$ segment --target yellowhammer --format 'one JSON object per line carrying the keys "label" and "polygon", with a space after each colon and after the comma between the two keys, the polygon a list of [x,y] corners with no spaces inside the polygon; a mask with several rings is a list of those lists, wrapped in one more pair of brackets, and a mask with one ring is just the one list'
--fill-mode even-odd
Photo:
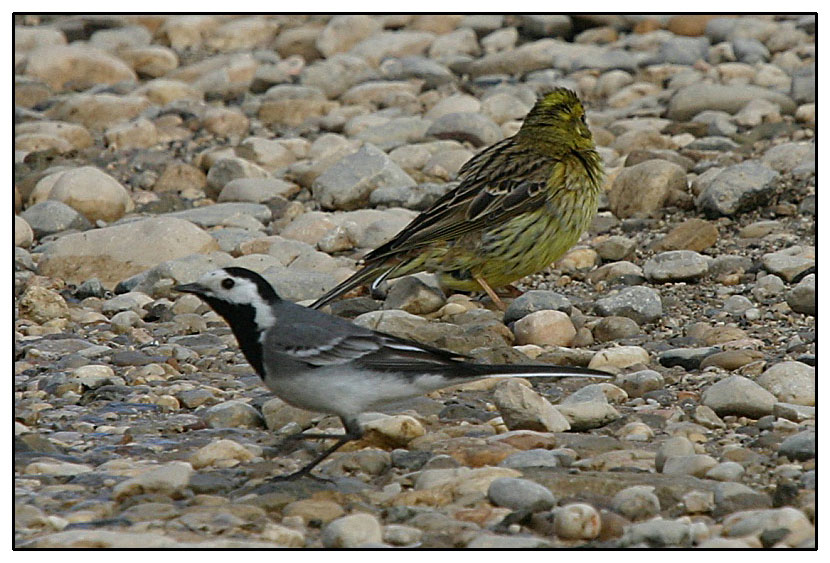
{"label": "yellowhammer", "polygon": [[442,286],[448,290],[471,291],[484,290],[499,307],[504,307],[493,290],[545,268],[575,244],[594,216],[603,175],[601,162],[585,119],[584,109],[576,93],[559,87],[538,100],[515,135],[499,142],[477,154],[459,170],[460,184],[419,215],[391,240],[364,256],[360,270],[317,300],[311,307],[319,308],[355,287],[370,281],[374,287],[385,279],[425,271],[437,273]]}

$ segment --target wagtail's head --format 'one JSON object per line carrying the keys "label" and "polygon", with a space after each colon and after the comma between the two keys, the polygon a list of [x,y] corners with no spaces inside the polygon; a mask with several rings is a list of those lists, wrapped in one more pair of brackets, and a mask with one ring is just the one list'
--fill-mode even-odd
{"label": "wagtail's head", "polygon": [[280,299],[269,283],[260,275],[248,269],[236,267],[228,267],[209,272],[193,283],[179,285],[172,288],[176,291],[195,294],[209,302],[213,300],[220,300],[236,306],[253,305],[262,302],[270,303]]}

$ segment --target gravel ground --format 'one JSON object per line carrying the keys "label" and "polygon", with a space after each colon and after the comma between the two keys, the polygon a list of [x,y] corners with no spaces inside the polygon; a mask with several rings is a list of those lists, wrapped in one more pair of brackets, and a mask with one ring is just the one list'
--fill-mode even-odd
{"label": "gravel ground", "polygon": [[[278,16],[15,16],[15,544],[19,547],[693,547],[815,547],[815,17],[811,16]],[[259,271],[288,299],[307,303],[352,273],[360,256],[389,238],[448,189],[461,165],[482,148],[514,133],[540,91],[567,85],[582,97],[608,175],[599,214],[578,245],[550,268],[520,281],[503,314],[478,296],[443,295],[429,274],[392,282],[382,295],[350,294],[331,310],[360,324],[495,362],[550,362],[602,368],[616,377],[600,384],[578,380],[488,380],[435,393],[362,418],[367,436],[342,448],[319,468],[327,480],[268,481],[303,466],[324,444],[286,441],[298,431],[340,431],[338,419],[296,409],[269,395],[244,360],[227,326],[199,300],[170,290],[220,266],[237,265]]]}

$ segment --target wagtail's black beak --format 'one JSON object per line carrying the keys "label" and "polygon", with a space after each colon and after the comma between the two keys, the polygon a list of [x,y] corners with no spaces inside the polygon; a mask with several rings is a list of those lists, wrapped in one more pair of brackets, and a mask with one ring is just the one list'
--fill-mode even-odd
{"label": "wagtail's black beak", "polygon": [[206,288],[202,285],[194,282],[194,283],[185,284],[177,285],[172,288],[174,291],[186,293],[190,293],[200,295],[205,293]]}

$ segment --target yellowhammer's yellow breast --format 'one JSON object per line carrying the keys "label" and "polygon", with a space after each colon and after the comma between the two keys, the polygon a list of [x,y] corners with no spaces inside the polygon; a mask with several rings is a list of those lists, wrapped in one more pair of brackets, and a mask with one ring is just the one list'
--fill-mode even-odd
{"label": "yellowhammer's yellow breast", "polygon": [[[491,287],[501,287],[543,269],[559,258],[578,241],[594,215],[598,190],[588,190],[582,193],[567,190],[559,192],[543,206],[530,213],[521,215],[503,224],[494,226],[480,233],[481,243],[470,248],[445,248],[447,254],[433,265],[428,257],[425,261],[426,267],[439,272],[439,278],[443,286],[449,289],[465,291],[479,291],[480,287],[475,280],[476,276],[485,279]],[[449,263],[456,265],[458,269],[448,268]]]}

